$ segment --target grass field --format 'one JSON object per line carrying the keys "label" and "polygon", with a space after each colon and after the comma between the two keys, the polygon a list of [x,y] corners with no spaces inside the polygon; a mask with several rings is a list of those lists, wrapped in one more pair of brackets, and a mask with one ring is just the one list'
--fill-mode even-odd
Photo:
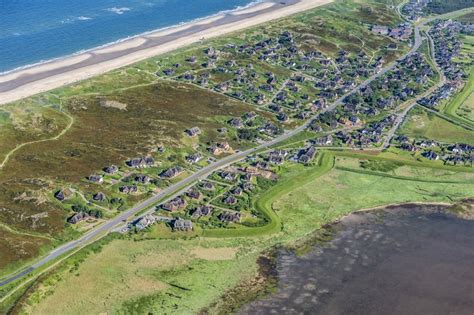
{"label": "grass field", "polygon": [[428,139],[449,143],[461,143],[474,144],[474,134],[473,132],[456,125],[441,118],[419,107],[416,107],[411,110],[407,118],[401,127],[398,133],[417,138]]}
{"label": "grass field", "polygon": [[[334,155],[326,153],[318,166],[289,168],[278,184],[261,196],[260,206],[275,213],[281,223],[280,229],[268,229],[266,234],[235,238],[222,235],[218,238],[196,237],[187,240],[165,239],[150,239],[138,241],[131,239],[114,240],[101,251],[93,254],[80,264],[71,264],[42,283],[39,289],[24,301],[24,310],[33,313],[61,313],[76,314],[110,312],[125,313],[171,313],[190,314],[222,298],[222,294],[240,283],[249,281],[257,272],[258,253],[277,244],[290,245],[294,242],[309,235],[323,225],[329,223],[354,210],[374,207],[392,203],[414,202],[451,202],[472,196],[474,185],[472,173],[456,172],[428,167],[419,167],[403,164],[374,166],[377,175],[360,166],[361,159],[346,156],[336,157],[333,168]],[[341,167],[351,168],[359,172],[338,169]],[[90,286],[91,281],[98,285]],[[399,179],[405,177],[410,180]]]}

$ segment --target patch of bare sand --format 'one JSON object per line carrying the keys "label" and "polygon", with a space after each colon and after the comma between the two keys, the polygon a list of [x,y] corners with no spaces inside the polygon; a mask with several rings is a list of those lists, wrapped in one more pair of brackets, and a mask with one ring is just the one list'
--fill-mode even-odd
{"label": "patch of bare sand", "polygon": [[100,100],[100,104],[102,107],[109,108],[113,108],[121,110],[126,110],[127,106],[127,104],[121,103],[117,101],[104,99],[102,99]]}

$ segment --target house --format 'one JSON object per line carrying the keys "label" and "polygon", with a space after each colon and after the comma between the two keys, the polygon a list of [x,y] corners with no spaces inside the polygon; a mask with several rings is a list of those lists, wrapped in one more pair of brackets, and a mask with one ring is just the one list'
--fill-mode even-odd
{"label": "house", "polygon": [[227,151],[231,149],[230,144],[229,146],[228,142],[220,142],[216,144],[218,145],[217,146],[220,150]]}
{"label": "house", "polygon": [[389,30],[387,26],[375,25],[373,25],[371,29],[372,32],[376,34],[383,35],[387,35],[389,32]]}
{"label": "house", "polygon": [[227,196],[229,197],[224,198],[223,202],[228,205],[235,205],[237,203],[237,199],[236,198],[232,196]]}
{"label": "house", "polygon": [[183,169],[179,166],[175,166],[177,167],[173,167],[160,173],[160,177],[166,178],[169,179],[173,178],[179,175],[183,172]]}
{"label": "house", "polygon": [[228,123],[230,125],[233,127],[238,128],[242,128],[243,126],[243,121],[239,118],[233,118],[229,120]]}
{"label": "house", "polygon": [[286,150],[278,149],[276,150],[274,150],[269,153],[269,156],[272,157],[283,157],[283,158],[287,156],[288,152]]}
{"label": "house", "polygon": [[99,192],[93,195],[93,200],[95,201],[97,201],[101,202],[105,200],[106,198],[105,194],[101,192]]}
{"label": "house", "polygon": [[138,192],[138,187],[134,185],[127,185],[119,187],[119,191],[126,194],[134,193]]}
{"label": "house", "polygon": [[103,183],[103,177],[100,175],[93,174],[88,177],[88,180],[94,183],[100,184]]}
{"label": "house", "polygon": [[202,188],[208,191],[211,191],[215,189],[214,184],[210,182],[205,182],[202,184]]}
{"label": "house", "polygon": [[248,120],[252,120],[258,115],[255,112],[251,111],[252,112],[247,112],[243,115],[244,119]]}
{"label": "house", "polygon": [[108,174],[113,174],[117,173],[119,169],[118,168],[116,165],[111,165],[106,167],[102,170]]}
{"label": "house", "polygon": [[430,160],[437,160],[439,159],[439,155],[433,151],[429,150],[431,151],[424,152],[423,151],[422,156]]}
{"label": "house", "polygon": [[246,182],[244,183],[243,184],[243,189],[246,191],[250,191],[254,190],[255,186],[251,183],[250,182]]}
{"label": "house", "polygon": [[329,135],[322,137],[315,140],[314,143],[317,145],[322,146],[331,145],[333,142],[333,137],[332,135]]}
{"label": "house", "polygon": [[240,194],[241,196],[243,192],[242,188],[237,186],[238,187],[236,187],[233,189],[231,191],[232,194],[240,196]]}
{"label": "house", "polygon": [[400,147],[402,150],[412,152],[416,151],[417,147],[409,143],[402,143]]}
{"label": "house", "polygon": [[140,174],[135,177],[135,181],[142,184],[146,184],[150,183],[151,180],[149,176],[141,174]]}
{"label": "house", "polygon": [[227,212],[223,212],[218,217],[220,221],[225,222],[239,222],[241,218],[241,214],[237,212],[235,213]]}
{"label": "house", "polygon": [[202,216],[207,216],[211,214],[213,210],[213,207],[208,205],[203,205],[199,206],[193,211],[192,216],[193,219],[197,219]]}
{"label": "house", "polygon": [[289,120],[289,116],[285,113],[283,112],[281,112],[277,114],[277,119],[282,122],[287,122]]}
{"label": "house", "polygon": [[138,168],[144,168],[153,166],[155,162],[153,158],[151,157],[136,157],[138,158],[134,158],[126,162],[126,163],[129,167]]}
{"label": "house", "polygon": [[86,213],[81,211],[82,212],[75,213],[74,215],[67,219],[67,222],[71,224],[76,224],[88,218],[90,216]]}
{"label": "house", "polygon": [[189,197],[195,199],[199,199],[201,198],[201,194],[197,189],[191,188],[193,189],[188,190],[186,194]]}
{"label": "house", "polygon": [[195,163],[199,162],[202,158],[202,155],[198,153],[194,153],[194,154],[189,155],[186,157],[186,161],[190,163]]}
{"label": "house", "polygon": [[177,211],[186,207],[187,203],[186,202],[183,198],[179,197],[177,197],[162,205],[162,209],[172,212]]}
{"label": "house", "polygon": [[66,188],[67,189],[62,189],[57,191],[54,195],[54,196],[57,200],[62,201],[67,200],[73,196],[73,192],[70,189]]}
{"label": "house", "polygon": [[179,218],[175,220],[174,220],[172,224],[173,231],[189,231],[193,230],[193,226],[191,221],[189,220],[184,220]]}
{"label": "house", "polygon": [[208,149],[209,152],[215,155],[217,155],[223,152],[228,151],[231,149],[230,145],[226,142],[221,142],[214,145],[211,145]]}
{"label": "house", "polygon": [[187,129],[185,130],[186,134],[191,137],[193,137],[199,135],[201,132],[199,128],[200,127],[193,127],[189,129]]}
{"label": "house", "polygon": [[220,177],[225,180],[228,181],[234,181],[237,177],[237,173],[228,171],[223,171],[221,172],[220,173]]}
{"label": "house", "polygon": [[148,227],[154,224],[157,220],[157,218],[153,215],[149,214],[136,220],[134,224],[133,224],[137,229],[138,230],[143,230]]}
{"label": "house", "polygon": [[315,157],[316,153],[316,149],[314,146],[310,146],[309,148],[301,150],[298,154],[298,162],[301,163],[305,164],[309,162]]}
{"label": "house", "polygon": [[273,164],[280,165],[284,163],[284,158],[280,156],[270,156],[268,159],[269,162]]}

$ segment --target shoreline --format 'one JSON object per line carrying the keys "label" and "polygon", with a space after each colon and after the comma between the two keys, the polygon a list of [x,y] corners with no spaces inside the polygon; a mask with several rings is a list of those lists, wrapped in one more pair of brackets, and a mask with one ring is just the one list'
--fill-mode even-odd
{"label": "shoreline", "polygon": [[44,92],[80,81],[165,53],[184,47],[202,40],[212,38],[251,27],[273,20],[278,19],[317,7],[332,2],[332,0],[289,0],[282,2],[274,0],[259,2],[254,2],[250,5],[232,11],[220,13],[190,22],[138,35],[90,50],[36,65],[26,68],[0,75],[0,104],[6,104],[33,95]]}

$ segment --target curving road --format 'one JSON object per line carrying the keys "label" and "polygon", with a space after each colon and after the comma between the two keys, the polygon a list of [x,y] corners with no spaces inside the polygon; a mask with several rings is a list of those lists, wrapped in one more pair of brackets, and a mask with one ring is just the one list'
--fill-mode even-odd
{"label": "curving road", "polygon": [[[3,279],[0,283],[0,287],[8,284],[30,273],[36,269],[73,250],[84,246],[90,243],[93,238],[109,232],[124,221],[140,212],[153,206],[166,197],[175,196],[197,181],[205,178],[213,172],[241,160],[258,151],[284,141],[305,130],[319,114],[334,110],[338,105],[342,104],[343,99],[365,87],[373,81],[391,70],[396,66],[397,62],[393,62],[385,67],[352,90],[344,95],[340,97],[329,106],[300,126],[256,147],[231,155],[205,167],[186,178],[164,189],[157,194],[141,202],[124,212],[104,223],[94,228],[76,240],[64,244],[58,247],[32,265]],[[417,51],[421,44],[422,40],[419,29],[422,24],[415,27],[415,40],[413,46],[410,51],[401,58],[405,58]]]}

